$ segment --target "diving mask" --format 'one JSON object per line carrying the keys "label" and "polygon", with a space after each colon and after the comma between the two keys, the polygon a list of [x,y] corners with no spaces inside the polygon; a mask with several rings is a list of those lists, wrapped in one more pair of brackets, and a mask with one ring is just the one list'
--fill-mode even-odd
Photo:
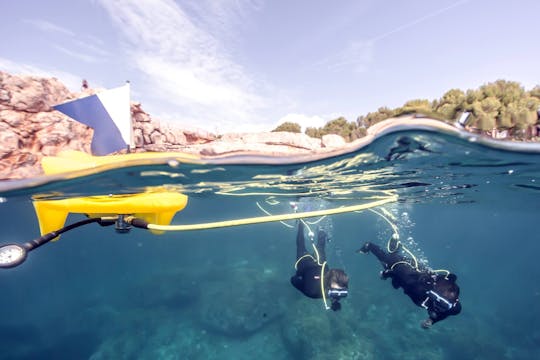
{"label": "diving mask", "polygon": [[345,288],[341,289],[337,289],[329,288],[327,296],[333,300],[340,300],[338,299],[344,298],[348,296],[348,289]]}

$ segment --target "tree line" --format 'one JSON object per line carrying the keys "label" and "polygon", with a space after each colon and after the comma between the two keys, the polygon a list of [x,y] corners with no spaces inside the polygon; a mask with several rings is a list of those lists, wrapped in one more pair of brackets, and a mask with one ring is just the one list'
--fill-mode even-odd
{"label": "tree line", "polygon": [[[360,116],[354,121],[349,121],[343,117],[329,121],[322,127],[307,127],[305,133],[310,136],[319,138],[327,134],[337,134],[349,141],[365,136],[367,128],[383,120],[404,115],[419,114],[443,121],[447,123],[454,124],[459,116],[465,112],[469,113],[465,128],[470,131],[495,136],[496,132],[506,131],[506,137],[518,140],[536,139],[540,136],[538,132],[540,103],[540,84],[527,92],[518,82],[499,80],[481,86],[477,89],[464,91],[457,89],[448,90],[440,99],[430,101],[426,99],[418,99],[407,101],[403,106],[393,109],[386,107],[381,107],[376,111]],[[301,128],[299,124],[292,122],[285,122],[272,131],[287,131],[301,133]]]}

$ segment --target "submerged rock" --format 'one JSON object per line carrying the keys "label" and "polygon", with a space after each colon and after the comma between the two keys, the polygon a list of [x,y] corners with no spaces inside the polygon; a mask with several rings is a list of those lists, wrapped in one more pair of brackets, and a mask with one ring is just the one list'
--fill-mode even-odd
{"label": "submerged rock", "polygon": [[129,299],[130,306],[147,309],[158,309],[173,312],[187,308],[191,306],[199,300],[200,292],[197,286],[187,286],[179,281],[185,277],[184,273],[179,272],[177,273],[163,273],[150,275],[139,282],[122,294],[122,301]]}
{"label": "submerged rock", "polygon": [[285,316],[281,321],[281,332],[285,343],[292,357],[299,359],[318,359],[369,360],[374,359],[374,345],[362,337],[355,327],[353,319],[358,318],[350,306],[344,306],[341,311],[336,312],[324,310],[322,302],[304,298],[300,298],[294,305],[290,306]]}
{"label": "submerged rock", "polygon": [[145,327],[144,331],[136,329],[126,330],[109,337],[99,345],[90,358],[92,360],[119,359],[204,359],[216,358],[211,356],[213,352],[212,345],[208,343],[205,333],[181,322],[170,319],[164,320],[158,324],[150,323]]}
{"label": "submerged rock", "polygon": [[282,345],[277,330],[258,333],[248,338],[232,338],[211,333],[197,327],[192,323],[183,319],[164,319],[158,324],[149,323],[144,332],[136,329],[127,329],[108,337],[98,346],[90,357],[91,360],[120,359],[150,359],[176,360],[193,359],[216,360],[226,359],[245,360],[251,360],[255,358],[259,360],[286,360],[291,359]]}
{"label": "submerged rock", "polygon": [[207,282],[201,291],[200,310],[200,320],[203,327],[211,331],[234,337],[243,337],[253,334],[283,315],[285,308],[285,300],[281,294],[282,286],[287,286],[282,279],[276,279],[272,273],[265,272],[261,269],[238,268],[225,270],[215,281]]}
{"label": "submerged rock", "polygon": [[284,360],[289,358],[287,351],[277,330],[279,324],[276,320],[283,315],[284,310],[282,297],[278,293],[285,283],[277,280],[274,272],[248,268],[244,265],[219,270],[201,271],[197,268],[197,278],[201,285],[196,301],[188,302],[180,296],[180,303],[167,304],[175,295],[184,292],[170,289],[170,283],[178,283],[180,278],[196,276],[188,268],[167,274],[157,274],[139,283],[141,290],[140,295],[132,292],[125,293],[124,306],[118,307],[121,311],[114,316],[114,326],[103,333],[108,334],[89,359],[95,360],[108,359],[233,359],[244,360],[252,359],[255,353],[260,360]]}

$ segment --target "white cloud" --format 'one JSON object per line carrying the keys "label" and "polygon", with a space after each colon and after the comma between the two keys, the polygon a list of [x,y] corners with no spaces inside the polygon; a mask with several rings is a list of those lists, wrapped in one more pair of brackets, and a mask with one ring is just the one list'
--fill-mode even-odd
{"label": "white cloud", "polygon": [[408,29],[418,24],[435,17],[440,15],[454,8],[462,5],[469,2],[471,0],[460,0],[449,5],[438,9],[435,11],[419,17],[407,23],[402,24],[386,32],[379,34],[371,39],[370,41],[374,43],[379,41],[392,35]]}
{"label": "white cloud", "polygon": [[252,12],[261,10],[263,5],[261,0],[223,0],[219,1],[211,0],[199,0],[197,1],[185,1],[183,9],[198,21],[200,27],[203,27],[206,31],[223,40],[234,43],[238,37],[236,36],[239,28],[251,22],[251,16]]}
{"label": "white cloud", "polygon": [[309,116],[304,114],[290,113],[281,118],[277,123],[275,127],[276,127],[286,122],[298,123],[301,127],[303,133],[307,127],[321,127],[325,125],[327,121],[323,117],[317,116]]}
{"label": "white cloud", "polygon": [[54,69],[45,69],[34,65],[17,63],[4,58],[0,58],[0,69],[14,75],[23,75],[47,77],[54,77],[61,81],[66,87],[72,91],[80,91],[82,80],[80,76]]}
{"label": "white cloud", "polygon": [[73,43],[76,47],[85,51],[91,53],[95,54],[98,59],[103,60],[104,57],[109,57],[111,56],[110,52],[104,49],[103,42],[99,39],[93,36],[87,36],[85,35],[83,39],[74,39]]}
{"label": "white cloud", "polygon": [[345,49],[333,56],[324,60],[329,70],[336,71],[344,70],[347,71],[352,71],[356,73],[363,73],[368,71],[370,65],[372,64],[374,56],[373,48],[374,42],[372,41],[354,41],[349,43]]}
{"label": "white cloud", "polygon": [[79,60],[90,63],[96,63],[102,61],[100,57],[98,57],[90,55],[85,54],[79,51],[77,51],[71,50],[59,45],[53,45],[54,48],[65,54],[78,60]]}
{"label": "white cloud", "polygon": [[395,34],[408,29],[427,20],[438,16],[454,8],[463,5],[471,0],[461,0],[447,6],[440,8],[435,11],[419,17],[411,21],[398,26],[387,31],[376,35],[367,40],[352,40],[340,51],[335,54],[325,58],[317,63],[318,66],[324,66],[331,71],[351,71],[355,73],[364,73],[368,71],[375,58],[374,50],[376,43]]}
{"label": "white cloud", "polygon": [[38,29],[42,31],[49,32],[54,32],[69,36],[75,36],[74,32],[70,30],[47,21],[42,20],[28,19],[27,19],[23,22],[30,24]]}
{"label": "white cloud", "polygon": [[[181,110],[184,119],[198,119],[198,123],[205,124],[209,131],[218,126],[223,131],[235,130],[239,124],[261,122],[259,111],[267,105],[263,97],[257,95],[253,82],[240,65],[235,62],[217,37],[205,28],[203,24],[212,22],[212,18],[206,18],[202,22],[190,16],[172,0],[148,0],[134,1],[124,0],[111,2],[105,1],[101,2],[126,39],[129,59],[139,72],[145,74],[148,82],[147,91],[158,95],[164,100]],[[200,15],[210,17],[218,13],[221,20],[235,14],[222,12],[227,8],[224,6]]]}
{"label": "white cloud", "polygon": [[[93,36],[84,35],[80,36],[71,30],[43,20],[27,19],[24,22],[31,25],[44,32],[60,34],[68,37],[67,42],[65,38],[61,41],[62,45],[56,44],[52,46],[61,52],[76,59],[91,63],[102,62],[105,57],[109,56],[109,53],[103,49],[103,45],[100,39]],[[73,49],[65,47],[69,43]]]}

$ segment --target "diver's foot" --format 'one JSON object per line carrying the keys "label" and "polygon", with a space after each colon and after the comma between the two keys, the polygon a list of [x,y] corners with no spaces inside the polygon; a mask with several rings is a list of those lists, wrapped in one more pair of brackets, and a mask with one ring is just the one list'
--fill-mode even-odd
{"label": "diver's foot", "polygon": [[356,250],[357,253],[361,253],[365,254],[369,252],[370,242],[366,242],[360,249]]}

